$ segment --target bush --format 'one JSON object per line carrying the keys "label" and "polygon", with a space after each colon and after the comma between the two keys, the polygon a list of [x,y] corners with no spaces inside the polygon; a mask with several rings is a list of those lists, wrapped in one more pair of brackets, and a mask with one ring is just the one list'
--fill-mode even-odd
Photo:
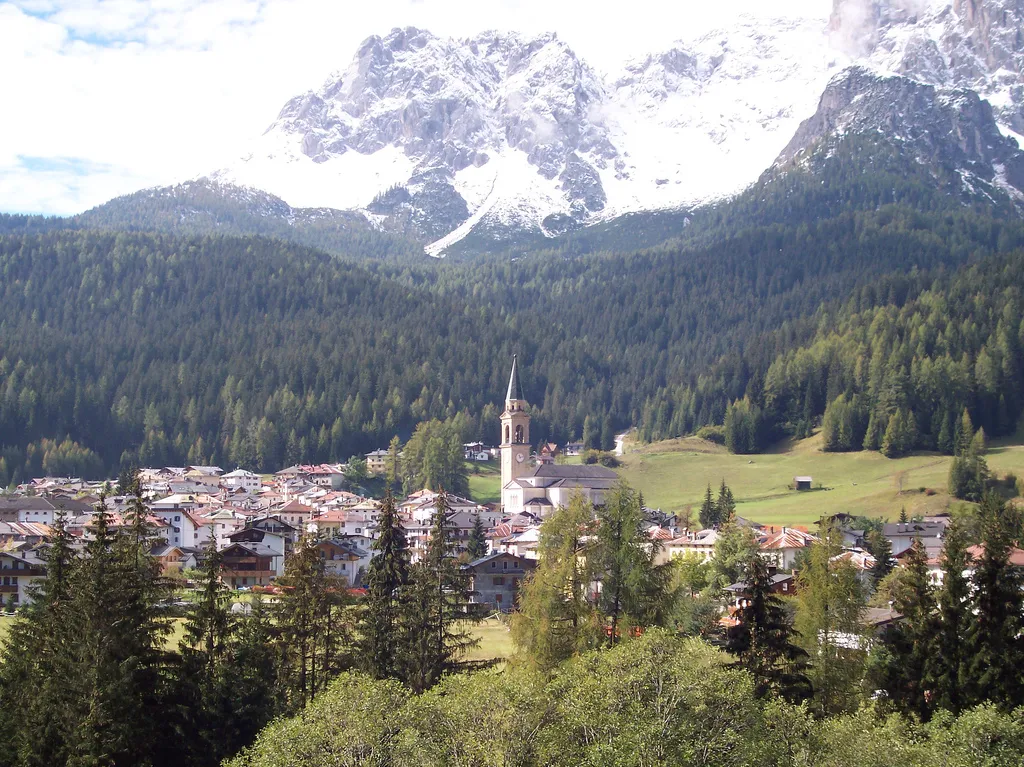
{"label": "bush", "polygon": [[714,425],[708,425],[700,428],[695,435],[697,438],[706,440],[717,444],[724,445],[726,441],[725,436],[725,431],[724,426]]}
{"label": "bush", "polygon": [[595,450],[587,450],[582,453],[581,457],[582,463],[589,465],[598,464],[610,468],[617,468],[622,464],[614,454],[608,452]]}

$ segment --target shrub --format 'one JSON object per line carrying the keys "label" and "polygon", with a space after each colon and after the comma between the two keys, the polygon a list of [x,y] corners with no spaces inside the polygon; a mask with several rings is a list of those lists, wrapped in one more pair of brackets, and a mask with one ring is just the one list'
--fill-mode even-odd
{"label": "shrub", "polygon": [[725,431],[724,426],[714,425],[708,425],[700,428],[695,435],[697,438],[702,439],[722,445],[725,445]]}

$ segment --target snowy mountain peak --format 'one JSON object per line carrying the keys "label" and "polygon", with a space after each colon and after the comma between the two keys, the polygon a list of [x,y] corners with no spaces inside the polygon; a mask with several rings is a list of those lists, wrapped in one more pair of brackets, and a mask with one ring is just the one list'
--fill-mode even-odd
{"label": "snowy mountain peak", "polygon": [[802,121],[814,116],[830,78],[850,65],[932,86],[925,96],[936,100],[949,88],[972,88],[991,102],[998,120],[1008,129],[1024,130],[1024,57],[1020,38],[1023,0],[834,0],[831,18],[738,19],[729,29],[709,32],[627,63],[619,73],[603,78],[554,33],[533,36],[488,30],[468,39],[445,38],[410,26],[365,39],[346,68],[330,76],[320,87],[287,101],[276,120],[241,159],[212,175],[218,180],[271,191],[293,206],[361,210],[375,225],[431,242],[427,252],[439,253],[470,232],[497,239],[522,231],[551,235],[627,212],[688,206],[734,194],[753,182],[786,148],[795,153],[802,144],[794,138]]}

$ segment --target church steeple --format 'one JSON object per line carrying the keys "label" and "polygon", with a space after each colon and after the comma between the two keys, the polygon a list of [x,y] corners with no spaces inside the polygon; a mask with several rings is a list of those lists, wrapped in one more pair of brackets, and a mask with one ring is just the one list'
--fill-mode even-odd
{"label": "church steeple", "polygon": [[519,378],[517,357],[514,356],[506,395],[505,408],[500,417],[502,439],[500,444],[502,483],[503,494],[511,482],[529,471],[528,463],[530,448],[530,417],[526,411],[527,404],[524,398]]}
{"label": "church steeple", "polygon": [[512,401],[523,401],[522,391],[519,380],[517,359],[517,355],[514,355],[512,365],[509,383],[506,396],[506,405]]}

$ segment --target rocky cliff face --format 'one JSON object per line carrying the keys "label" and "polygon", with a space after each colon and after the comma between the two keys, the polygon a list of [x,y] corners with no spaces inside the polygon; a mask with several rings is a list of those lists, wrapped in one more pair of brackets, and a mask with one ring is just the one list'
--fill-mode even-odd
{"label": "rocky cliff face", "polygon": [[728,27],[647,55],[606,76],[594,70],[557,36],[488,32],[463,40],[438,37],[422,29],[402,28],[363,41],[348,67],[328,78],[320,88],[290,99],[272,125],[241,159],[212,175],[217,181],[268,190],[294,206],[357,210],[380,229],[414,237],[436,255],[474,230],[504,248],[523,232],[548,237],[628,212],[686,208],[740,192],[775,162],[786,164],[833,132],[875,131],[911,148],[922,163],[933,162],[986,183],[1019,186],[1012,144],[999,133],[1024,132],[1024,0],[834,0],[830,18],[737,19]]}
{"label": "rocky cliff face", "polygon": [[880,76],[860,67],[852,67],[836,77],[825,89],[815,115],[803,122],[777,162],[779,166],[799,160],[831,138],[852,134],[879,136],[897,147],[902,156],[930,168],[940,169],[959,179],[957,192],[1005,195],[1016,204],[1024,199],[1024,157],[1013,138],[1004,137],[997,128],[990,105],[968,89],[942,90],[901,76]]}

